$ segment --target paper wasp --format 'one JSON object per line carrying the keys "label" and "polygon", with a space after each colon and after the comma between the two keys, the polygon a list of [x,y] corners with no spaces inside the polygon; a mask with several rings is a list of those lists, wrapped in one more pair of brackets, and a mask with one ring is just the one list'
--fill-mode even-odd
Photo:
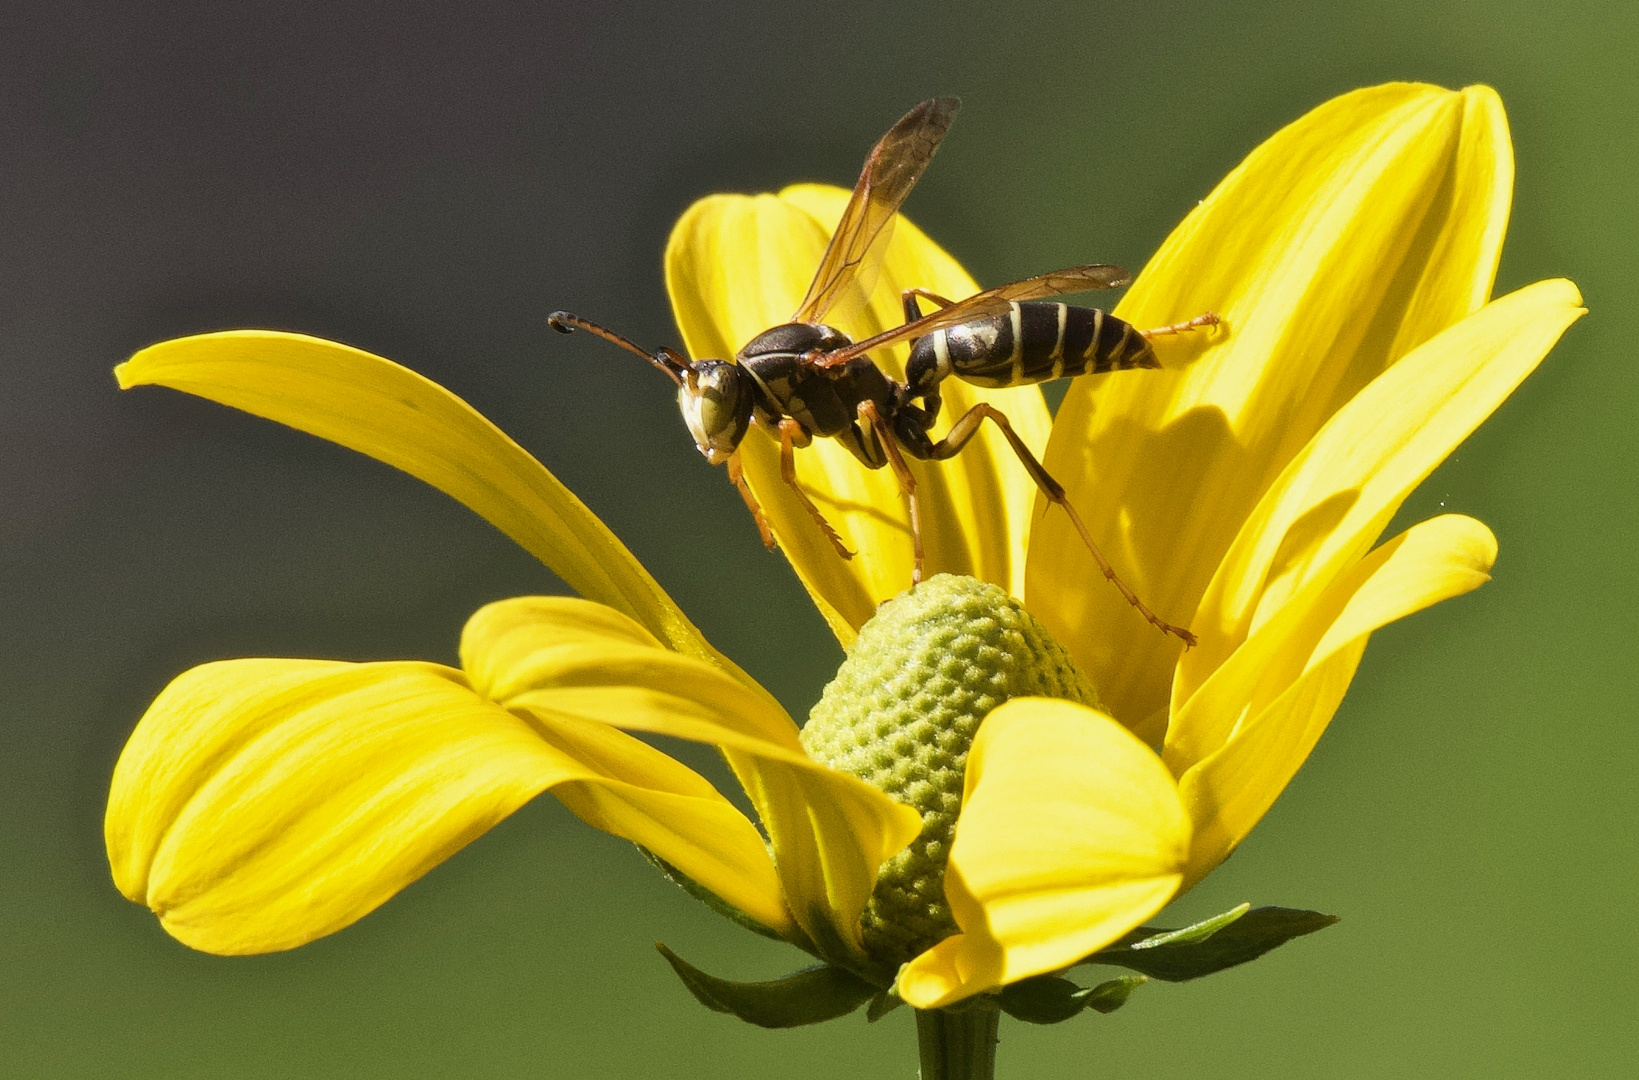
{"label": "paper wasp", "polygon": [[[724,464],[756,522],[765,545],[775,547],[773,534],[742,474],[738,449],[750,426],[756,425],[780,442],[782,477],[843,559],[853,555],[797,482],[795,452],[816,437],[838,438],[867,469],[890,467],[908,504],[914,555],[913,584],[922,577],[923,549],[915,480],[903,457],[943,461],[960,452],[987,418],[996,424],[1046,499],[1063,508],[1103,573],[1151,624],[1194,645],[1190,631],[1163,621],[1115,574],[1060,485],[1022,441],[1004,414],[986,402],[975,405],[937,442],[929,434],[941,411],[940,384],[951,376],[984,387],[1012,387],[1083,374],[1159,366],[1150,338],[1219,323],[1211,312],[1179,324],[1143,331],[1098,309],[1043,302],[1041,298],[1127,284],[1127,271],[1107,264],[1077,266],[1001,286],[955,302],[918,288],[902,293],[906,323],[858,343],[822,321],[844,295],[858,294],[864,278],[874,280],[895,216],[955,119],[956,98],[924,100],[896,123],[873,148],[805,296],[790,322],[766,330],[743,346],[733,360],[689,360],[668,347],[651,352],[596,324],[562,311],[551,314],[548,325],[564,334],[582,328],[643,357],[677,383],[680,412],[699,450],[711,464]],[[903,341],[913,342],[903,384],[890,378],[867,354]],[[938,309],[923,316],[919,302],[925,299]]]}

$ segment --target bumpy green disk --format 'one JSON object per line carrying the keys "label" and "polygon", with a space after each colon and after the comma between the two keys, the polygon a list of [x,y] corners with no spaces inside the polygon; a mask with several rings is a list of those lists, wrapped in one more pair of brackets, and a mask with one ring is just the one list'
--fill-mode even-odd
{"label": "bumpy green disk", "polygon": [[919,810],[924,824],[919,838],[885,865],[862,922],[865,946],[874,959],[896,966],[957,931],[943,892],[943,874],[961,802],[968,750],[981,721],[993,709],[1014,696],[1048,696],[1100,707],[1096,692],[1059,643],[1003,589],[966,577],[940,574],[880,606],[812,713],[800,736],[811,757],[860,778]]}

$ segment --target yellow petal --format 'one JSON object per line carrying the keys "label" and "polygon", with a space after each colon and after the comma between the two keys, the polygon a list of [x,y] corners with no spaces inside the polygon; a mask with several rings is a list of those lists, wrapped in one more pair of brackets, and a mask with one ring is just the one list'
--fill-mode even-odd
{"label": "yellow petal", "polygon": [[801,753],[747,734],[740,719],[676,692],[632,686],[538,690],[514,696],[512,707],[546,721],[601,722],[618,727],[718,745],[752,801],[767,832],[788,907],[796,921],[815,942],[838,939],[860,951],[859,919],[874,887],[880,865],[920,833],[920,816],[872,786],[811,760]]}
{"label": "yellow petal", "polygon": [[[1423,85],[1393,84],[1349,93],[1312,111],[1262,144],[1173,232],[1115,311],[1140,327],[1164,325],[1210,309],[1226,317],[1227,329],[1158,343],[1167,370],[1077,380],[1058,414],[1047,461],[1123,578],[1166,620],[1188,623],[1221,557],[1267,487],[1335,410],[1412,347],[1481,306],[1489,289],[1507,216],[1512,164],[1505,123],[1494,93],[1481,86],[1457,93]],[[1027,569],[1027,603],[1072,650],[1118,718],[1134,726],[1163,711],[1179,644],[1146,626],[1096,573],[1062,515],[1048,513],[1036,526]]]}
{"label": "yellow petal", "polygon": [[858,958],[864,955],[859,921],[874,888],[881,865],[908,845],[921,831],[920,815],[912,808],[895,802],[872,786],[814,763],[728,751],[724,753],[752,800],[768,834],[789,906],[800,927],[816,942],[838,940]]}
{"label": "yellow petal", "polygon": [[460,673],[437,665],[406,662],[351,664],[303,660],[238,660],[205,665],[182,674],[157,698],[133,734],[115,770],[105,825],[110,864],[121,892],[155,910],[170,933],[195,948],[228,955],[287,949],[346,927],[545,789],[570,784],[569,801],[595,807],[594,824],[642,844],[777,931],[789,925],[767,855],[755,828],[699,775],[619,732],[540,730],[470,691]]}
{"label": "yellow petal", "polygon": [[1103,713],[1064,701],[1025,698],[1008,702],[987,716],[972,746],[967,772],[963,805],[946,873],[946,892],[961,933],[946,940],[902,968],[898,984],[901,997],[918,1008],[939,1007],[1019,979],[1066,967],[1119,937],[1164,906],[1178,888],[1190,844],[1190,825],[1172,778],[1150,749]]}
{"label": "yellow petal", "polygon": [[536,460],[458,396],[398,364],[348,346],[302,335],[270,331],[242,330],[180,338],[148,347],[114,370],[122,388],[146,384],[165,385],[277,421],[359,451],[418,477],[468,506],[537,557],[578,592],[630,615],[673,648],[737,671],[707,643],[672,600],[606,526]]}
{"label": "yellow petal", "polygon": [[772,698],[751,690],[713,665],[670,651],[632,620],[608,607],[575,597],[519,597],[486,605],[469,619],[461,640],[462,665],[477,692],[507,707],[573,702],[599,722],[632,727],[631,718],[610,706],[607,717],[592,715],[611,692],[630,691],[629,699],[670,697],[686,703],[686,712],[668,721],[666,734],[676,734],[683,717],[699,717],[703,727],[681,736],[711,743],[730,743],[769,752],[781,750],[803,757],[796,726]]}
{"label": "yellow petal", "polygon": [[1204,680],[1265,621],[1312,582],[1335,577],[1374,543],[1405,497],[1532,372],[1567,327],[1584,313],[1576,287],[1561,280],[1538,283],[1498,300],[1425,343],[1371,383],[1335,415],[1294,460],[1249,517],[1205,593],[1194,627],[1202,643],[1179,661],[1172,695],[1175,715]]}
{"label": "yellow petal", "polygon": [[[836,936],[858,948],[860,915],[875,883],[878,866],[920,833],[920,815],[871,786],[813,761],[801,749],[795,725],[770,697],[752,691],[711,665],[664,650],[633,622],[610,610],[572,597],[527,597],[489,604],[470,620],[462,642],[463,665],[480,691],[549,724],[599,723],[720,746],[757,808],[773,846],[779,877],[794,919],[817,941]],[[824,934],[818,924],[830,923],[836,934]]]}
{"label": "yellow petal", "polygon": [[[1178,712],[1168,730],[1163,756],[1175,775],[1180,775],[1218,750],[1233,737],[1248,717],[1256,716],[1306,671],[1319,641],[1360,582],[1369,559],[1349,566],[1335,578],[1315,580],[1267,621],[1220,666]],[[1484,525],[1462,516],[1446,516],[1423,523],[1421,535],[1410,532],[1401,536],[1422,535],[1428,543],[1437,540],[1449,545],[1449,556],[1461,570],[1453,580],[1471,589],[1485,579],[1465,572],[1472,569],[1483,571],[1495,554],[1495,542]],[[1380,560],[1393,551],[1392,543],[1379,548],[1371,557]],[[1412,547],[1411,556],[1428,552],[1426,544]]]}
{"label": "yellow petal", "polygon": [[[1486,581],[1496,553],[1496,541],[1483,524],[1461,515],[1445,515],[1419,524],[1381,546],[1312,597],[1298,598],[1258,630],[1189,703],[1176,726],[1196,738],[1168,739],[1167,762],[1176,775],[1196,829],[1187,880],[1192,885],[1227,857],[1273,803],[1311,751],[1341,701],[1372,630],[1440,601],[1469,591]],[[1199,736],[1208,731],[1218,736],[1215,743]]]}
{"label": "yellow petal", "polygon": [[[731,358],[756,334],[789,320],[804,293],[848,194],[840,189],[802,184],[772,196],[714,196],[692,205],[675,227],[666,251],[667,286],[686,346],[693,357]],[[841,560],[779,476],[778,442],[759,433],[748,436],[741,452],[747,475],[787,556],[844,646],[881,601],[902,591],[910,582],[911,550],[906,509],[890,470],[868,470],[834,440],[822,439],[796,456],[799,482],[857,555],[852,561]],[[999,435],[988,430],[951,462],[912,464],[918,480],[929,574],[946,571],[973,575],[1014,590],[1022,587],[1022,559],[1032,497],[1027,478]],[[918,229],[900,218],[868,306],[841,320],[841,328],[860,338],[903,321],[899,291],[915,285],[955,299],[978,291],[970,277]],[[982,399],[994,402],[1038,450],[1044,447],[1049,417],[1035,387],[996,392],[952,383],[943,426]],[[906,346],[874,356],[895,377],[902,376]]]}
{"label": "yellow petal", "polygon": [[155,700],[128,743],[115,770],[106,820],[106,838],[114,879],[124,894],[155,909],[168,931],[191,946],[217,953],[254,953],[289,948],[344,927],[364,915],[549,785],[586,772],[538,739],[524,722],[474,695],[452,669],[417,663],[349,664],[297,660],[240,660],[205,665],[182,674]]}

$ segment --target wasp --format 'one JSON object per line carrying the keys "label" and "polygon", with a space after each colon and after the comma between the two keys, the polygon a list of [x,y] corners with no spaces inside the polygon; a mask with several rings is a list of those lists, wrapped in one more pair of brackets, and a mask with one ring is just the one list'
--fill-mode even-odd
{"label": "wasp", "polygon": [[[577,315],[554,311],[548,325],[564,334],[583,329],[644,358],[677,384],[679,409],[700,453],[713,465],[724,464],[769,549],[776,547],[772,532],[742,473],[738,450],[750,427],[757,426],[779,441],[782,478],[843,559],[853,554],[797,482],[795,451],[818,437],[838,439],[867,469],[891,468],[908,508],[914,555],[913,584],[921,580],[924,557],[915,479],[904,458],[939,461],[959,454],[987,419],[997,426],[1045,498],[1065,511],[1105,577],[1153,625],[1193,646],[1195,635],[1160,619],[1115,573],[1066,495],[999,409],[983,402],[970,409],[937,441],[930,434],[941,412],[940,385],[951,376],[983,387],[1012,387],[1116,370],[1160,367],[1150,339],[1219,323],[1211,312],[1177,324],[1143,331],[1102,310],[1043,300],[1047,297],[1125,285],[1128,272],[1110,264],[1081,265],[1007,284],[955,302],[918,287],[903,291],[904,324],[858,342],[823,321],[843,297],[869,291],[898,211],[944,139],[959,105],[954,97],[924,100],[893,125],[871,151],[805,296],[789,322],[764,331],[743,346],[732,360],[690,360],[667,346],[651,351]],[[912,342],[904,383],[893,380],[868,354],[904,341]],[[935,309],[924,315],[923,300]]]}

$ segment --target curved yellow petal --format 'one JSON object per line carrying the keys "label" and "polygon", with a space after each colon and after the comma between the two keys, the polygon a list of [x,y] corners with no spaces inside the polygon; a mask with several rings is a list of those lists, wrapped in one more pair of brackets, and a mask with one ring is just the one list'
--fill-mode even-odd
{"label": "curved yellow petal", "polygon": [[[789,320],[804,293],[848,193],[821,185],[798,185],[773,196],[713,196],[692,205],[675,226],[665,253],[667,287],[686,347],[694,357],[732,358],[752,336]],[[852,561],[841,560],[780,477],[777,441],[755,432],[741,445],[746,474],[787,556],[844,646],[879,604],[910,585],[911,557],[907,512],[890,470],[868,470],[834,440],[822,439],[796,456],[799,482],[857,555]],[[947,571],[976,576],[1014,590],[1022,588],[1022,558],[1032,497],[1027,478],[998,434],[987,430],[950,463],[916,463],[929,574]],[[841,328],[860,338],[903,321],[899,290],[916,285],[956,299],[978,291],[970,277],[915,226],[900,218],[868,304],[838,320]],[[1035,387],[996,392],[951,384],[944,425],[982,399],[993,402],[1007,413],[1028,443],[1042,449],[1049,425],[1045,405]],[[874,357],[895,377],[902,376],[905,345]]]}
{"label": "curved yellow petal", "polygon": [[794,927],[774,863],[761,834],[747,817],[698,774],[657,749],[610,726],[559,717],[546,710],[523,709],[522,713],[544,740],[597,775],[595,779],[565,781],[552,788],[552,794],[586,823],[644,847],[680,871],[690,880],[777,934],[788,934]]}
{"label": "curved yellow petal", "polygon": [[115,769],[104,826],[114,881],[125,895],[154,909],[169,932],[192,947],[227,955],[288,949],[351,924],[551,784],[595,775],[541,740],[525,722],[475,695],[454,670],[423,663],[348,664],[301,660],[235,660],[204,665],[182,674],[156,699],[132,735]]}
{"label": "curved yellow petal", "polygon": [[[612,608],[583,599],[558,596],[518,597],[485,605],[468,620],[462,634],[460,652],[462,665],[477,692],[510,708],[528,695],[620,689],[649,689],[692,702],[717,720],[707,743],[739,735],[802,755],[797,726],[771,696],[751,689],[714,665],[670,651],[642,626]],[[622,724],[618,716],[602,722]]]}
{"label": "curved yellow petal", "polygon": [[[1366,560],[1349,565],[1336,578],[1316,579],[1268,620],[1220,666],[1174,716],[1162,754],[1175,776],[1183,773],[1218,750],[1232,738],[1249,717],[1257,715],[1307,670],[1316,645],[1359,583]],[[1495,541],[1485,526],[1466,517],[1446,516],[1423,523],[1423,536],[1448,543],[1457,566],[1484,571],[1495,554]],[[1387,543],[1371,556],[1381,561],[1393,550]],[[1474,587],[1485,579],[1459,574],[1457,578]],[[1412,548],[1413,555],[1428,551],[1426,544]]]}
{"label": "curved yellow petal", "polygon": [[[594,723],[697,741],[720,747],[758,810],[773,847],[776,867],[793,917],[814,940],[837,938],[859,947],[859,917],[875,883],[878,866],[920,833],[920,815],[867,784],[814,762],[801,749],[795,724],[767,695],[753,692],[712,665],[664,650],[626,617],[585,601],[560,597],[526,597],[490,604],[474,615],[462,637],[462,662],[480,691],[547,724]],[[829,923],[835,934],[825,934],[817,923]]]}
{"label": "curved yellow petal", "polygon": [[407,368],[350,346],[297,334],[256,330],[238,330],[176,339],[145,348],[115,370],[121,388],[157,383],[289,425],[381,460],[438,488],[476,512],[537,557],[578,592],[632,616],[672,648],[739,672],[709,645],[672,600],[606,526],[533,457],[460,398]]}
{"label": "curved yellow petal", "polygon": [[[1382,545],[1312,597],[1292,603],[1259,629],[1188,704],[1177,725],[1197,738],[1170,740],[1166,753],[1194,822],[1195,838],[1190,855],[1188,885],[1192,885],[1227,857],[1275,801],[1315,745],[1344,695],[1371,631],[1437,602],[1470,591],[1486,581],[1497,551],[1495,539],[1482,523],[1459,515],[1446,515],[1423,522]],[[1216,741],[1199,737],[1210,730]]]}
{"label": "curved yellow petal", "polygon": [[[1214,333],[1157,342],[1168,371],[1123,373],[1075,382],[1058,414],[1046,461],[1123,577],[1166,620],[1189,623],[1216,566],[1267,487],[1335,410],[1409,350],[1482,305],[1490,287],[1507,218],[1513,164],[1505,122],[1494,92],[1481,86],[1455,93],[1426,85],[1392,84],[1349,93],[1322,105],[1264,142],[1185,219],[1147,266],[1115,312],[1142,329],[1216,310],[1228,324]],[[1149,628],[1095,572],[1063,515],[1048,513],[1038,522],[1028,558],[1026,602],[1066,642],[1122,721],[1137,726],[1163,711],[1179,644]]]}
{"label": "curved yellow petal", "polygon": [[1585,312],[1576,288],[1567,281],[1541,282],[1497,300],[1418,347],[1339,410],[1293,461],[1246,521],[1206,591],[1193,625],[1201,644],[1178,661],[1172,708],[1176,715],[1204,680],[1263,623],[1312,581],[1334,577],[1374,543],[1405,497],[1521,383],[1569,326]]}
{"label": "curved yellow petal", "polygon": [[918,1008],[939,1007],[1026,977],[1066,967],[1119,937],[1164,906],[1178,889],[1190,844],[1190,824],[1172,777],[1151,750],[1105,714],[1065,701],[1022,697],[1004,704],[985,718],[969,754],[963,806],[946,871],[946,893],[961,931],[903,967],[898,982],[900,996]]}
{"label": "curved yellow petal", "polygon": [[906,846],[920,831],[920,815],[868,784],[828,768],[800,753],[745,733],[744,728],[712,707],[678,693],[635,686],[534,690],[512,698],[512,707],[544,721],[599,722],[622,728],[718,745],[756,808],[771,843],[778,875],[792,916],[814,942],[838,939],[858,952],[861,946],[859,919],[875,885],[880,864]]}

